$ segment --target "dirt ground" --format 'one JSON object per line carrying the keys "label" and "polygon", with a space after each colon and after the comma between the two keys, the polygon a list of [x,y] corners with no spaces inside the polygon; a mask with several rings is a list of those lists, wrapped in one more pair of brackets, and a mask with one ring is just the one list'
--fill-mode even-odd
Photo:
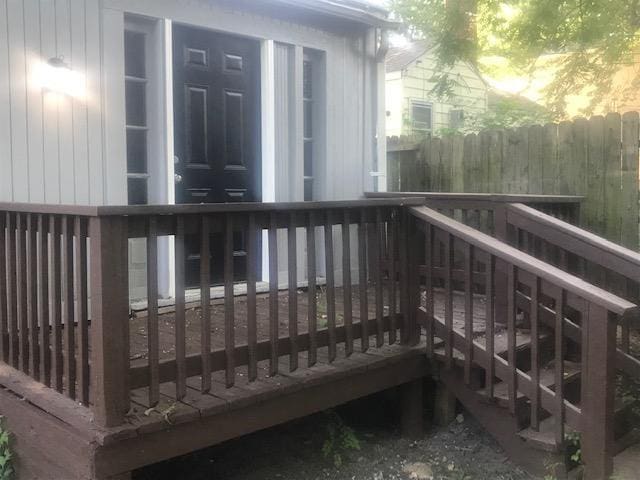
{"label": "dirt ground", "polygon": [[397,399],[394,392],[390,391],[353,402],[333,411],[321,413],[219,445],[202,451],[141,470],[134,474],[135,480],[326,480],[418,480],[437,479],[464,480],[471,479],[516,480],[531,478],[508,460],[498,445],[470,416],[462,412],[453,423],[445,427],[430,427],[421,439],[414,441],[402,438],[398,430]]}

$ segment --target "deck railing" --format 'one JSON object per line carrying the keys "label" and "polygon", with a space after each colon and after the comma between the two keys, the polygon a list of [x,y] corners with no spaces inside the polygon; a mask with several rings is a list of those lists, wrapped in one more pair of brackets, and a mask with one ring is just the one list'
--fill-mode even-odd
{"label": "deck railing", "polygon": [[[132,391],[143,389],[151,407],[164,398],[176,400],[211,389],[211,373],[223,371],[226,388],[235,385],[239,367],[245,369],[250,382],[257,378],[258,362],[268,361],[268,375],[276,375],[281,369],[297,370],[303,354],[307,364],[336,361],[339,349],[346,355],[391,343],[417,343],[415,316],[408,315],[408,216],[404,206],[422,204],[420,199],[383,199],[341,202],[107,207],[76,207],[0,204],[0,242],[5,250],[0,263],[0,356],[12,368],[90,407],[97,426],[120,426],[130,408]],[[129,240],[144,239],[146,251],[147,316],[142,359],[131,359],[132,329],[129,293]],[[175,304],[169,356],[162,351],[167,334],[159,328],[160,248],[163,236],[174,240]],[[211,301],[212,267],[221,266],[224,294],[223,341],[212,342]],[[198,279],[200,322],[196,341],[187,338],[187,291],[191,289],[185,270],[188,258],[194,264]],[[266,245],[268,284],[264,311],[257,307],[263,237]],[[243,279],[247,292],[241,312],[233,289],[238,280],[239,257],[243,257]],[[288,294],[285,333],[279,328],[282,289]],[[258,316],[267,317],[268,333],[260,338]],[[306,313],[298,309],[300,286],[304,287]],[[286,267],[286,281],[278,277],[283,263]],[[240,339],[235,333],[241,328],[247,333]],[[325,346],[327,355],[320,357],[317,352]],[[286,367],[280,360],[286,356],[290,359]],[[316,291],[321,285],[323,294],[320,299]],[[389,255],[399,261],[385,261]]]}
{"label": "deck railing", "polygon": [[[465,380],[470,383],[472,367],[479,366],[485,370],[485,392],[489,398],[494,398],[494,387],[498,380],[508,384],[508,407],[514,415],[519,405],[519,395],[524,395],[530,403],[531,428],[538,429],[542,418],[552,415],[555,419],[556,444],[563,445],[565,440],[565,426],[581,433],[583,457],[587,465],[588,478],[604,478],[611,473],[615,445],[614,438],[616,363],[616,330],[638,314],[636,305],[507,245],[500,241],[426,207],[412,207],[411,211],[424,235],[424,264],[420,267],[425,293],[421,308],[427,333],[427,350],[433,356],[436,352],[435,338],[443,341],[441,352],[446,369],[457,360],[463,361]],[[581,343],[579,358],[581,388],[578,392],[565,389],[565,363],[578,353],[568,350],[570,341]],[[550,349],[553,353],[554,369],[553,388],[541,381],[541,366],[547,338],[542,329],[552,332]],[[484,296],[485,329],[484,342],[475,338],[473,323],[476,305],[474,296],[479,293]],[[519,324],[524,320],[518,313],[525,313],[530,327],[531,357],[523,358],[518,353]],[[453,325],[454,294],[462,292],[464,316],[464,325]],[[504,329],[507,337],[506,355],[499,355],[495,346],[497,328]],[[441,316],[434,311],[434,290],[440,286],[444,296],[444,312]],[[462,278],[454,276],[454,265],[462,265]],[[496,304],[502,298],[507,305],[503,312],[499,311]],[[501,274],[505,276],[505,284],[499,284]]]}

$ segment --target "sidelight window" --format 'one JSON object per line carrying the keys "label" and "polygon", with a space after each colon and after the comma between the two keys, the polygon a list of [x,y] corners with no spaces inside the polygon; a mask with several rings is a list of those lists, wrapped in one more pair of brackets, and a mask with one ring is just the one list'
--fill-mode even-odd
{"label": "sidelight window", "polygon": [[310,201],[314,199],[314,171],[313,167],[314,161],[314,128],[313,124],[314,108],[314,91],[313,78],[314,72],[312,58],[305,52],[303,64],[303,109],[304,153],[304,201]]}

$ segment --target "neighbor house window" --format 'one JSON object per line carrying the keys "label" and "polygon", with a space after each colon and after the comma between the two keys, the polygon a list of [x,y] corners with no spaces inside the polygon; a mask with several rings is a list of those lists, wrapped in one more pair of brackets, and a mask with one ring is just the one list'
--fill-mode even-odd
{"label": "neighbor house window", "polygon": [[432,105],[426,102],[414,100],[411,101],[411,114],[412,126],[414,130],[429,131],[432,129]]}
{"label": "neighbor house window", "polygon": [[314,127],[313,123],[314,111],[314,89],[313,80],[314,72],[313,63],[309,55],[305,53],[303,63],[303,110],[304,162],[304,201],[310,201],[314,199]]}
{"label": "neighbor house window", "polygon": [[129,30],[125,30],[125,82],[126,116],[127,173],[128,183],[128,204],[148,204],[149,177],[148,162],[148,120],[147,109],[148,83],[146,61],[146,33]]}
{"label": "neighbor house window", "polygon": [[455,129],[461,128],[464,124],[465,119],[464,110],[460,109],[452,109],[449,114],[450,118],[450,128]]}

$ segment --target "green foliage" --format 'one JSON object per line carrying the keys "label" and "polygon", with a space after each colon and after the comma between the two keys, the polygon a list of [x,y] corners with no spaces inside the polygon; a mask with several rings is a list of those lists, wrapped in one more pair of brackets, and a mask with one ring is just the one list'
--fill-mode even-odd
{"label": "green foliage", "polygon": [[[555,73],[553,79],[544,91],[546,103],[556,116],[564,114],[567,96],[583,91],[590,98],[592,109],[610,89],[613,77],[623,64],[631,64],[640,44],[640,0],[391,0],[391,5],[397,16],[409,25],[410,35],[427,36],[436,43],[435,52],[438,62],[435,91],[446,94],[450,91],[447,87],[455,64],[461,60],[488,69],[479,60],[498,56],[506,61],[505,70],[522,75],[529,75],[544,62],[551,63]],[[640,77],[629,87],[635,89]]]}
{"label": "green foliage", "polygon": [[478,114],[472,115],[465,121],[464,130],[468,132],[475,132],[490,129],[518,128],[516,127],[538,124],[544,124],[553,120],[553,115],[545,108],[530,102],[525,102],[517,98],[502,97],[493,102],[488,110]]}
{"label": "green foliage", "polygon": [[569,459],[573,464],[578,465],[582,464],[581,441],[581,437],[579,432],[569,432],[565,434],[565,440],[568,452],[570,453]]}
{"label": "green foliage", "polygon": [[344,457],[349,451],[356,450],[360,450],[360,443],[353,429],[346,425],[339,415],[334,410],[330,410],[326,412],[328,418],[328,422],[326,426],[326,437],[323,444],[322,451],[325,458],[330,460],[336,468],[341,467],[344,461]]}
{"label": "green foliage", "polygon": [[10,447],[10,433],[5,428],[3,424],[3,417],[0,417],[0,480],[7,480],[12,479],[14,475],[14,471],[12,463],[12,453]]}

